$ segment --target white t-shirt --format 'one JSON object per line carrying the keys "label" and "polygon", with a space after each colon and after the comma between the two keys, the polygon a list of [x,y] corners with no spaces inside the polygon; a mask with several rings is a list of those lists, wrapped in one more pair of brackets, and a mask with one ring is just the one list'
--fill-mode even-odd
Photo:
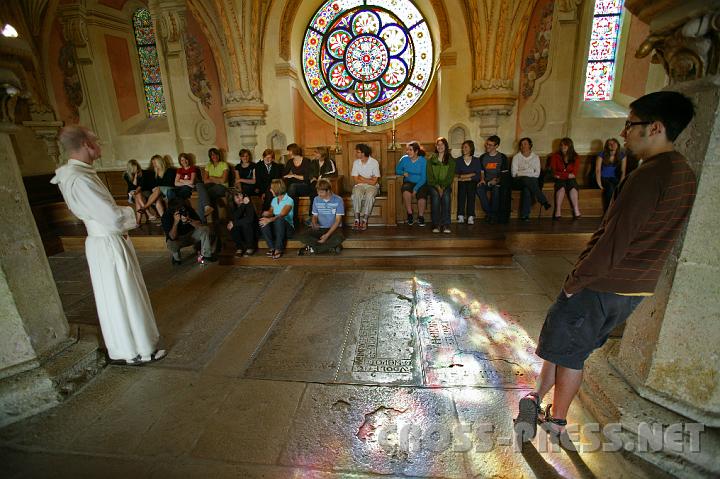
{"label": "white t-shirt", "polygon": [[359,176],[369,179],[374,176],[380,179],[380,170],[378,161],[372,157],[368,157],[366,164],[360,159],[356,159],[353,164],[351,175],[352,177]]}
{"label": "white t-shirt", "polygon": [[521,153],[519,151],[513,158],[511,166],[511,173],[512,177],[524,176],[525,177],[538,177],[541,171],[540,166],[540,160],[536,153],[531,152],[530,156],[526,157]]}

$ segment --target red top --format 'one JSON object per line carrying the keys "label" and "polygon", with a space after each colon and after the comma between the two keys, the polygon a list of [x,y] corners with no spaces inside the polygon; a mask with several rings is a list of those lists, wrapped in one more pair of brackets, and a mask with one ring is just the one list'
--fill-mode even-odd
{"label": "red top", "polygon": [[197,170],[196,166],[192,165],[187,168],[182,168],[182,167],[177,170],[177,177],[178,177],[182,180],[190,180],[192,176],[193,172],[197,174]]}
{"label": "red top", "polygon": [[562,155],[556,151],[551,157],[551,167],[553,171],[553,176],[558,179],[565,180],[569,179],[569,175],[573,174],[576,178],[580,169],[580,158],[576,153],[574,161],[567,164],[564,163]]}

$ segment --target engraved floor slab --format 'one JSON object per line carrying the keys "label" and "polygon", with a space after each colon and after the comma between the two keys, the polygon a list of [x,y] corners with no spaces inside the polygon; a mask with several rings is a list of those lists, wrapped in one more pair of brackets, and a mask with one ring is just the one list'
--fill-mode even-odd
{"label": "engraved floor slab", "polygon": [[347,322],[351,316],[355,296],[360,290],[362,274],[356,272],[306,273],[300,285],[286,285],[290,288],[297,288],[297,292],[287,309],[281,312],[271,332],[257,353],[245,376],[249,378],[276,379],[328,382],[332,381],[336,371],[338,354],[342,349]]}

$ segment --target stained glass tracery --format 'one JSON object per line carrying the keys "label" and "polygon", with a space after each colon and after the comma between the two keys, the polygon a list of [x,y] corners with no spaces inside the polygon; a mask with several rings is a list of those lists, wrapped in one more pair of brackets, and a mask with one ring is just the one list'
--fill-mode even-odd
{"label": "stained glass tracery", "polygon": [[417,7],[409,0],[328,0],[320,7],[311,20],[306,32],[302,55],[304,77],[311,95],[322,109],[339,120],[355,126],[378,125],[389,122],[407,112],[420,98],[426,89],[432,76],[433,46],[428,26]]}
{"label": "stained glass tracery", "polygon": [[143,80],[143,85],[146,102],[147,111],[150,116],[161,116],[166,114],[166,106],[163,91],[159,60],[158,58],[154,28],[150,14],[148,10],[144,8],[140,8],[133,14],[133,24],[136,43]]}
{"label": "stained glass tracery", "polygon": [[585,101],[600,101],[612,99],[615,70],[615,62],[620,30],[623,5],[624,0],[596,0],[594,12],[586,73],[584,96]]}

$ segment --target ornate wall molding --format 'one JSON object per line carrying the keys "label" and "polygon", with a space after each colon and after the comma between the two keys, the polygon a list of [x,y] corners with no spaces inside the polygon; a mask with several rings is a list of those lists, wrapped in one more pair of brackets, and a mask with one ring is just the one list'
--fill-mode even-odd
{"label": "ornate wall molding", "polygon": [[644,58],[652,53],[652,62],[663,65],[671,84],[698,79],[708,76],[719,74],[720,58],[720,9],[691,19],[673,29],[660,32],[653,32],[640,46],[635,54],[636,58]]}

